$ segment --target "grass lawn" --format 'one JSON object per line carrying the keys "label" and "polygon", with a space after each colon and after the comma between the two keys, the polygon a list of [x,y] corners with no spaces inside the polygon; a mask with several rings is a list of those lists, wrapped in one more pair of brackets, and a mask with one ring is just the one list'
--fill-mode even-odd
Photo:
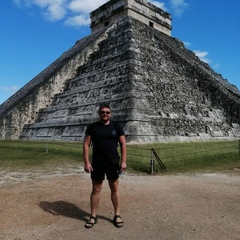
{"label": "grass lawn", "polygon": [[[239,141],[210,141],[208,142],[167,143],[149,144],[127,145],[128,153],[127,161],[128,161],[128,172],[146,173],[150,173],[151,166],[150,159],[154,160],[154,174],[163,173],[165,174],[170,173],[205,171],[224,171],[235,168],[240,168],[240,164]],[[82,148],[82,143],[78,142],[55,142],[33,141],[16,141],[2,140],[0,143],[1,154],[0,155],[0,169],[6,168],[14,170],[27,170],[35,168],[55,168],[59,166],[64,166],[69,165],[76,166],[83,165]],[[155,151],[160,160],[165,164],[167,170],[163,170],[155,157],[153,157],[151,148]]]}

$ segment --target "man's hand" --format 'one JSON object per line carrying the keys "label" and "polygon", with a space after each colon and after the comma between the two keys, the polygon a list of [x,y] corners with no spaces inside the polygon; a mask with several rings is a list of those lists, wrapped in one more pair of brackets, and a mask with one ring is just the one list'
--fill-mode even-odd
{"label": "man's hand", "polygon": [[127,167],[126,161],[125,161],[121,163],[121,167],[120,165],[122,171],[124,171]]}
{"label": "man's hand", "polygon": [[89,163],[88,163],[84,165],[84,169],[87,173],[91,173],[91,171],[93,171],[92,165]]}

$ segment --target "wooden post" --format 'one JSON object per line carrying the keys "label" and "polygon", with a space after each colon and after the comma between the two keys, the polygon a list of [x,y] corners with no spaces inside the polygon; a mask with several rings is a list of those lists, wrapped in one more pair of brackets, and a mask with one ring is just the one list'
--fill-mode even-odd
{"label": "wooden post", "polygon": [[47,155],[48,152],[48,144],[46,140],[45,147],[45,151]]}
{"label": "wooden post", "polygon": [[151,171],[151,175],[153,175],[154,171],[154,160],[153,149],[151,149],[151,156],[150,165]]}
{"label": "wooden post", "polygon": [[239,141],[239,155],[240,153],[240,139]]}

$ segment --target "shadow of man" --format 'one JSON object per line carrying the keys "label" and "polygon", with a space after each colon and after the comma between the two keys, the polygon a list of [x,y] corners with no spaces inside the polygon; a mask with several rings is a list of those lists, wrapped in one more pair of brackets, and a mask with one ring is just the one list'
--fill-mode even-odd
{"label": "shadow of man", "polygon": [[[39,203],[39,207],[45,211],[54,215],[60,215],[71,218],[77,219],[85,222],[89,219],[90,215],[90,214],[76,206],[75,204],[66,202],[64,201],[56,201],[54,202],[42,201]],[[112,222],[112,220],[103,216],[98,216],[98,217],[107,221]]]}
{"label": "shadow of man", "polygon": [[47,202],[49,201],[41,201],[39,204],[40,208],[41,208],[45,211],[54,215],[60,215],[71,218],[77,219],[85,222],[90,215],[85,211],[79,208],[74,204],[63,201]]}

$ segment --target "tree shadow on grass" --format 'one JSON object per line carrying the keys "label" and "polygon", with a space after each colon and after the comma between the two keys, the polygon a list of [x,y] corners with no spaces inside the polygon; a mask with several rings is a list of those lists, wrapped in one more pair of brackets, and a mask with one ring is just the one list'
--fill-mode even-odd
{"label": "tree shadow on grass", "polygon": [[[63,201],[47,202],[49,201],[42,201],[39,203],[39,207],[44,210],[44,211],[52,214],[53,215],[59,216],[60,215],[67,217],[72,218],[86,222],[89,219],[90,215],[90,214],[76,206],[75,204]],[[103,216],[99,216],[97,217],[111,222],[112,220]]]}

